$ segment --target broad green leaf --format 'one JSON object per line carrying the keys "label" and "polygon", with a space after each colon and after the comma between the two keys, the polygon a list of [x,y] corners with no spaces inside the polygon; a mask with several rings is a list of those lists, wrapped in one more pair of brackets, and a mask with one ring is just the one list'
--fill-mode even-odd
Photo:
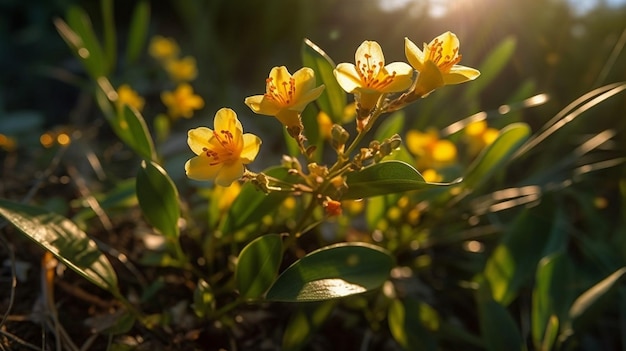
{"label": "broad green leaf", "polygon": [[116,273],[107,258],[98,248],[95,242],[90,238],[70,220],[59,215],[39,208],[12,202],[0,199],[0,214],[26,236],[45,249],[49,251],[59,260],[67,266],[94,284],[111,292],[118,292],[118,283]]}
{"label": "broad green leaf", "polygon": [[482,281],[476,293],[478,308],[480,328],[485,346],[488,351],[500,351],[505,350],[509,351],[520,350],[526,350],[525,346],[518,327],[512,317],[504,306],[493,299],[491,295],[491,289],[487,281]]}
{"label": "broad green leaf", "polygon": [[66,17],[67,23],[59,19],[55,20],[56,27],[61,36],[71,48],[73,52],[83,63],[87,72],[94,78],[106,75],[108,73],[102,48],[95,34],[89,17],[85,11],[77,6],[71,6],[68,11]]}
{"label": "broad green leaf", "polygon": [[159,165],[154,162],[144,160],[142,163],[136,178],[136,192],[139,203],[143,213],[149,223],[160,231],[164,235],[169,238],[177,239],[179,235],[178,221],[180,217],[180,212],[177,188],[164,169]]}
{"label": "broad green leaf", "polygon": [[447,186],[455,183],[427,183],[418,171],[407,163],[400,161],[391,160],[369,166],[359,171],[351,172],[347,174],[347,179],[348,189],[343,196],[343,199],[360,199],[375,196],[441,186]]}
{"label": "broad green leaf", "polygon": [[329,56],[320,48],[308,39],[305,39],[301,49],[302,55],[303,65],[314,70],[318,85],[324,84],[325,88],[323,93],[316,101],[322,111],[326,112],[334,123],[342,124],[342,120],[347,99],[346,92],[340,87],[335,78],[333,72],[335,65]]}
{"label": "broad green leaf", "polygon": [[321,248],[312,252],[294,263],[281,274],[267,293],[267,299],[277,301],[316,301],[337,298],[370,291],[381,286],[388,277],[394,263],[393,257],[380,247],[364,243],[341,243]]}
{"label": "broad green leaf", "polygon": [[135,151],[138,155],[146,160],[152,160],[156,158],[153,141],[145,121],[141,114],[135,109],[125,105],[119,119],[119,127],[122,131],[122,135],[119,135],[125,143]]}
{"label": "broad green leaf", "polygon": [[479,78],[469,84],[463,98],[466,101],[471,101],[483,91],[499,74],[514,54],[516,46],[516,41],[514,37],[509,37],[502,40],[499,45],[490,52],[485,60],[480,65],[478,69],[481,73]]}
{"label": "broad green leaf", "polygon": [[539,350],[541,345],[549,345],[546,350],[552,349],[553,338],[554,331],[549,329],[560,320],[564,320],[566,310],[569,305],[569,300],[568,295],[570,283],[570,273],[567,256],[562,252],[558,252],[546,257],[539,262],[536,273],[535,284],[532,296],[531,323],[531,333],[534,345]]}
{"label": "broad green leaf", "polygon": [[530,134],[530,130],[529,126],[523,123],[513,123],[501,130],[496,140],[481,152],[475,161],[471,164],[463,182],[464,186],[469,189],[474,189],[487,181],[508,162],[511,156],[526,140]]}
{"label": "broad green leaf", "polygon": [[389,329],[394,338],[405,350],[426,351],[437,350],[437,343],[432,334],[433,329],[425,326],[435,322],[437,329],[439,324],[438,316],[430,317],[435,321],[424,320],[424,316],[432,313],[432,308],[424,303],[411,298],[402,301],[397,299],[393,300],[388,311],[388,319]]}
{"label": "broad green leaf", "polygon": [[[502,239],[501,243],[496,247],[485,265],[484,274],[485,279],[489,282],[494,300],[506,306],[514,299],[522,285],[530,279],[535,271],[537,264],[543,255],[543,251],[549,241],[553,215],[550,203],[546,203],[538,207],[524,210],[509,226]],[[542,214],[538,217],[537,212]]]}
{"label": "broad green leaf", "polygon": [[396,134],[400,134],[404,127],[405,118],[405,114],[403,110],[400,110],[388,116],[383,117],[383,120],[379,127],[377,128],[374,139],[380,141],[391,137]]}
{"label": "broad green leaf", "polygon": [[273,234],[264,235],[254,240],[244,247],[239,255],[235,272],[235,281],[240,294],[245,299],[256,299],[261,297],[273,283],[278,273],[278,270],[282,261],[282,239],[280,235]]}
{"label": "broad green leaf", "polygon": [[[229,209],[227,216],[220,227],[220,231],[224,234],[231,234],[241,229],[250,224],[259,222],[264,216],[269,214],[277,209],[278,205],[291,194],[287,192],[272,192],[267,195],[253,185],[248,183],[243,186],[241,191]],[[265,175],[288,181],[291,177],[288,173],[287,169],[282,167],[276,167],[264,171]]]}
{"label": "broad green leaf", "polygon": [[610,294],[614,289],[618,283],[626,273],[626,267],[622,267],[604,279],[593,286],[578,297],[572,305],[569,311],[569,316],[571,323],[571,328],[577,331],[592,322],[596,316],[603,308],[608,307],[607,305],[610,300]]}
{"label": "broad green leaf", "polygon": [[331,314],[336,304],[335,300],[331,300],[318,303],[301,304],[299,310],[292,315],[288,322],[283,335],[282,348],[283,351],[296,351],[302,349],[307,343],[312,335],[318,330]]}
{"label": "broad green leaf", "polygon": [[149,27],[150,17],[150,2],[143,0],[136,4],[131,20],[128,38],[128,43],[126,49],[126,60],[130,63],[136,61],[144,49],[146,39]]}

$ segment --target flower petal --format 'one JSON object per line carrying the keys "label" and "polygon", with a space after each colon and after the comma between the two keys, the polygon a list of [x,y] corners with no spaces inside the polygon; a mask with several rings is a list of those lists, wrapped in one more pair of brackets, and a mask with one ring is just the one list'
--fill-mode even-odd
{"label": "flower petal", "polygon": [[[364,64],[367,70],[371,70],[371,76],[376,77],[380,71],[384,66],[385,61],[382,49],[380,45],[375,41],[364,41],[357,49],[355,56],[355,61],[359,70]],[[367,75],[368,75],[368,72],[361,72]]]}
{"label": "flower petal", "polygon": [[324,84],[319,86],[319,87],[309,90],[305,93],[303,95],[299,96],[296,104],[289,108],[291,110],[297,111],[301,113],[304,109],[306,105],[315,100],[322,94],[325,88]]}
{"label": "flower petal", "polygon": [[243,128],[240,122],[237,118],[236,113],[232,109],[228,108],[221,108],[216,112],[214,120],[214,127],[216,131],[221,131],[223,130],[233,132],[237,130],[242,133]]}
{"label": "flower petal", "polygon": [[209,162],[209,159],[203,156],[196,156],[187,161],[185,165],[185,171],[187,176],[192,179],[197,180],[213,180],[222,169],[223,165],[218,163],[213,165]]}
{"label": "flower petal", "polygon": [[314,71],[310,68],[304,67],[294,73],[293,76],[295,83],[296,88],[296,92],[294,97],[294,101],[298,101],[302,98],[300,96],[315,88],[316,80]]}
{"label": "flower petal", "polygon": [[449,31],[447,31],[431,41],[431,44],[437,40],[442,43],[441,46],[442,50],[441,55],[442,58],[447,58],[452,59],[458,56],[460,44],[459,40],[455,34]]}
{"label": "flower petal", "polygon": [[192,129],[188,131],[188,137],[187,141],[189,146],[193,152],[197,155],[203,154],[205,152],[204,148],[210,145],[210,141],[213,137],[213,132],[211,129],[204,127],[197,127],[199,128]]}
{"label": "flower petal", "polygon": [[249,133],[243,134],[243,147],[240,156],[240,158],[245,165],[253,161],[256,157],[259,151],[262,142],[260,138],[256,135]]}
{"label": "flower petal", "polygon": [[407,38],[405,38],[405,55],[411,66],[417,70],[421,72],[423,69],[424,57],[424,53],[419,49],[417,45]]}
{"label": "flower petal", "polygon": [[280,109],[280,107],[276,105],[272,100],[266,99],[264,95],[257,95],[251,96],[246,98],[244,102],[252,111],[258,114],[273,116],[277,114]]}
{"label": "flower petal", "polygon": [[407,64],[403,62],[393,62],[388,65],[384,68],[384,72],[388,75],[393,75],[395,72],[395,75],[392,82],[382,88],[381,91],[386,93],[395,92],[399,92],[408,89],[411,85],[413,81],[413,68]]}
{"label": "flower petal", "polygon": [[231,185],[233,181],[237,180],[242,177],[244,171],[244,167],[242,163],[238,161],[227,164],[223,164],[217,175],[214,182],[218,185],[226,187]]}
{"label": "flower petal", "polygon": [[339,63],[333,72],[339,85],[348,93],[352,93],[363,84],[361,78],[358,73],[355,65],[348,63]]}
{"label": "flower petal", "polygon": [[283,81],[284,82],[290,83],[289,82],[292,76],[290,74],[285,66],[281,66],[279,67],[273,67],[270,72],[269,79],[273,81],[274,85],[278,87],[282,85]]}
{"label": "flower petal", "polygon": [[480,71],[473,68],[468,67],[459,65],[454,65],[451,69],[449,73],[443,76],[445,84],[457,84],[472,80],[480,76]]}

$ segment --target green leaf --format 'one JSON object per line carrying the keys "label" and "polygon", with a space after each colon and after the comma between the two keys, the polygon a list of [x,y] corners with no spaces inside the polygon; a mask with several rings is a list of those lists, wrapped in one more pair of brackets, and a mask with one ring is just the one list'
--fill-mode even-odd
{"label": "green leaf", "polygon": [[178,192],[173,182],[164,169],[159,165],[151,161],[143,161],[136,178],[136,192],[139,203],[143,213],[149,223],[160,231],[164,235],[169,238],[177,239],[179,235],[178,221],[180,217],[180,211],[178,197]]}
{"label": "green leaf", "polygon": [[102,48],[95,34],[89,17],[85,11],[77,6],[71,6],[68,11],[66,17],[67,23],[59,19],[55,19],[55,24],[60,35],[70,47],[75,55],[81,60],[87,72],[94,78],[106,75],[108,73]]}
{"label": "green leaf", "polygon": [[427,183],[418,171],[407,163],[400,161],[391,160],[369,166],[359,171],[351,172],[347,174],[347,179],[348,189],[344,194],[342,199],[360,199],[375,196],[428,188],[451,185],[456,183]]}
{"label": "green leaf", "polygon": [[485,88],[489,86],[492,82],[499,74],[514,54],[516,46],[516,41],[514,37],[508,37],[503,40],[497,47],[492,50],[484,61],[480,65],[479,70],[481,73],[480,77],[468,85],[467,89],[463,98],[466,101],[471,101],[482,92]]}
{"label": "green leaf", "polygon": [[104,55],[107,72],[110,72],[114,70],[117,58],[117,40],[114,16],[114,4],[113,0],[101,0],[101,9],[103,24],[103,29]]}
{"label": "green leaf", "polygon": [[[225,234],[231,234],[241,229],[250,224],[259,222],[264,216],[269,214],[276,210],[279,204],[287,198],[291,194],[288,192],[273,192],[266,194],[261,191],[252,184],[248,183],[243,186],[241,191],[233,203],[228,211],[227,216],[220,227],[220,231]],[[292,176],[288,174],[288,169],[281,167],[275,167],[262,172],[267,175],[279,179],[288,181]]]}
{"label": "green leaf", "polygon": [[554,337],[553,324],[565,319],[565,314],[567,306],[569,306],[568,289],[570,285],[570,272],[567,257],[563,252],[558,252],[546,257],[539,262],[536,273],[535,285],[532,295],[531,324],[531,331],[532,339],[536,349],[541,349],[541,345],[549,345],[545,350],[550,350],[554,341]]}
{"label": "green leaf", "polygon": [[395,340],[406,350],[426,351],[437,350],[437,343],[431,331],[426,328],[422,317],[425,315],[424,311],[430,312],[433,308],[413,298],[408,298],[403,301],[396,299],[393,300],[388,311],[388,317],[389,329]]}
{"label": "green leaf", "polygon": [[296,351],[302,349],[307,343],[312,335],[318,330],[331,314],[336,304],[335,300],[331,300],[320,303],[301,304],[298,311],[292,315],[288,322],[283,335],[282,351]]}
{"label": "green leaf", "polygon": [[88,237],[86,233],[76,226],[72,221],[59,215],[40,208],[12,202],[0,199],[0,215],[10,222],[22,233],[45,249],[49,251],[61,262],[94,284],[110,292],[118,292],[118,283],[116,273],[107,258],[99,250],[95,242]]}
{"label": "green leaf", "polygon": [[595,318],[600,311],[605,308],[610,300],[611,293],[621,279],[626,273],[626,267],[622,267],[586,291],[577,298],[572,305],[569,311],[569,316],[571,324],[571,329],[579,330],[592,323]]}
{"label": "green leaf", "polygon": [[487,281],[482,281],[476,294],[478,305],[479,319],[480,327],[487,351],[516,350],[526,350],[525,346],[518,327],[513,319],[505,307],[493,299],[491,295],[491,289]]}
{"label": "green leaf", "polygon": [[141,114],[135,109],[125,105],[119,118],[120,128],[123,132],[120,136],[125,143],[135,151],[138,155],[146,160],[152,160],[156,158],[153,141],[145,121]]}
{"label": "green leaf", "polygon": [[374,140],[384,141],[383,140],[391,137],[395,134],[400,134],[404,128],[405,115],[404,111],[400,110],[400,111],[395,112],[389,116],[385,117],[383,121],[377,129]]}
{"label": "green leaf", "polygon": [[464,186],[469,189],[474,189],[486,182],[499,170],[507,163],[512,155],[528,138],[530,134],[530,130],[529,126],[523,123],[513,123],[501,130],[496,140],[481,152],[475,161],[471,164],[463,181]]}
{"label": "green leaf", "polygon": [[131,19],[129,33],[128,42],[126,50],[126,60],[130,63],[136,61],[139,56],[143,51],[149,27],[150,17],[150,2],[143,0],[136,5]]}
{"label": "green leaf", "polygon": [[380,247],[364,243],[341,243],[321,248],[310,253],[293,264],[282,273],[267,293],[267,299],[277,301],[316,301],[337,298],[370,291],[381,286],[388,277],[394,263],[393,257]]}
{"label": "green leaf", "polygon": [[273,283],[277,275],[282,259],[282,240],[281,235],[273,234],[264,235],[254,240],[244,247],[239,255],[235,272],[235,281],[240,294],[245,299],[255,299],[261,297]]}
{"label": "green leaf", "polygon": [[339,85],[333,73],[335,65],[331,58],[320,48],[308,39],[305,39],[301,49],[302,55],[303,65],[314,70],[316,78],[325,86],[324,92],[316,101],[322,111],[328,114],[334,123],[342,124],[342,120],[347,99],[346,93]]}
{"label": "green leaf", "polygon": [[[524,210],[508,228],[499,244],[488,259],[484,271],[484,276],[490,285],[493,297],[496,301],[506,306],[514,299],[522,285],[531,278],[537,264],[543,255],[543,251],[550,239],[549,233],[553,222],[552,203],[544,202],[538,207]],[[535,213],[542,210],[540,217]]]}

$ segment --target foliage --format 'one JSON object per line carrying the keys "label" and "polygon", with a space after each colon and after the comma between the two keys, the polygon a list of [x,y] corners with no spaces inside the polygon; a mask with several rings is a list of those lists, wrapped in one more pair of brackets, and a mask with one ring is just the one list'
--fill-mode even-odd
{"label": "foliage", "polygon": [[[626,199],[622,123],[603,118],[626,89],[626,82],[598,80],[572,95],[540,93],[534,80],[517,81],[497,110],[480,111],[483,97],[506,76],[526,43],[505,34],[480,55],[471,51],[480,44],[464,46],[463,63],[478,62],[475,69],[460,65],[459,38],[447,31],[431,40],[418,32],[405,34],[406,62],[386,62],[379,42],[357,38],[355,63],[336,63],[331,57],[353,57],[328,49],[348,46],[303,39],[285,61],[292,65],[297,55],[302,68],[291,72],[283,65],[257,72],[237,71],[249,54],[243,44],[231,59],[205,50],[186,56],[189,45],[155,31],[150,1],[134,3],[126,24],[119,26],[112,0],[102,0],[96,9],[72,5],[53,24],[81,68],[80,89],[97,110],[88,112],[107,125],[57,127],[34,141],[19,136],[42,125],[38,116],[3,115],[0,138],[5,164],[16,164],[16,157],[34,157],[25,145],[42,144],[44,150],[33,167],[42,177],[76,185],[78,196],[54,192],[37,195],[38,183],[25,197],[1,195],[2,234],[22,246],[22,236],[43,249],[41,287],[47,328],[58,349],[87,349],[95,342],[102,349],[132,349],[153,340],[168,349],[321,349],[327,344],[343,349],[468,350],[530,350],[615,349],[626,346],[626,299],[622,282],[626,267],[623,203]],[[90,310],[88,337],[68,337],[54,293],[54,282],[69,281],[93,301],[110,301]],[[235,11],[236,5],[220,2],[182,2],[174,6],[186,22],[209,10]],[[265,47],[280,31],[270,15],[273,2],[255,15],[264,31],[258,37]],[[243,92],[227,88],[229,74],[266,93],[243,98]],[[538,120],[530,108],[548,103],[560,107],[552,118]],[[207,40],[214,49],[225,46],[224,39],[207,30]],[[13,266],[10,302],[1,324],[8,320],[18,274]],[[222,65],[224,72],[212,72],[208,62]],[[55,176],[62,161],[69,176]],[[8,253],[21,250],[3,238]],[[215,115],[213,126],[196,115]],[[194,29],[190,42],[198,42],[202,31]],[[300,4],[303,19],[312,9]],[[217,24],[206,21],[197,25],[204,29]],[[63,266],[79,275],[62,274]],[[212,81],[208,90],[198,79]]]}

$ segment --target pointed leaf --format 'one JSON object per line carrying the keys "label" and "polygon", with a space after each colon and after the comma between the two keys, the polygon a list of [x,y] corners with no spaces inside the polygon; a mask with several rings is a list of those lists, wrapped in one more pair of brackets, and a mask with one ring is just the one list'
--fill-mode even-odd
{"label": "pointed leaf", "polygon": [[165,170],[159,165],[151,161],[143,161],[136,179],[136,192],[140,207],[148,222],[169,238],[178,238],[179,232],[178,221],[180,217],[180,212],[177,188]]}
{"label": "pointed leaf", "polygon": [[54,20],[56,27],[61,36],[71,48],[73,52],[82,62],[87,72],[94,78],[106,75],[108,73],[102,48],[95,34],[89,17],[83,9],[77,6],[71,6],[68,11],[66,17],[67,23],[59,19]]}
{"label": "pointed leaf", "polygon": [[273,283],[277,275],[282,259],[282,240],[280,235],[274,234],[269,234],[258,238],[246,245],[239,255],[235,273],[235,279],[237,287],[241,296],[246,299],[255,299],[261,297]]}
{"label": "pointed leaf", "polygon": [[128,37],[128,42],[126,50],[126,58],[129,63],[135,62],[144,49],[150,20],[150,2],[143,0],[136,4],[132,17]]}
{"label": "pointed leaf", "polygon": [[308,39],[305,39],[302,48],[302,53],[303,65],[314,70],[318,85],[324,84],[325,88],[323,93],[316,101],[322,111],[328,114],[334,123],[342,124],[342,120],[347,99],[346,93],[339,85],[333,73],[335,65],[329,56],[318,46]]}
{"label": "pointed leaf", "polygon": [[322,248],[312,252],[293,264],[282,273],[267,293],[267,299],[277,301],[314,301],[331,299],[365,292],[380,287],[388,277],[393,264],[393,259],[388,252],[377,246],[363,243],[341,243]]}
{"label": "pointed leaf", "polygon": [[424,351],[437,350],[437,343],[430,330],[426,328],[422,319],[425,309],[431,310],[430,306],[426,307],[427,305],[413,298],[409,298],[403,301],[394,298],[389,308],[388,317],[389,329],[395,340],[406,350]]}
{"label": "pointed leaf", "polygon": [[125,105],[119,117],[119,127],[122,131],[121,135],[118,134],[126,144],[134,150],[138,155],[146,160],[152,160],[156,158],[153,141],[150,134],[149,130],[143,117],[137,110]]}
{"label": "pointed leaf", "polygon": [[343,199],[360,199],[375,196],[441,186],[447,186],[457,183],[427,183],[418,171],[407,163],[400,161],[391,160],[369,166],[359,171],[351,172],[347,174],[347,179],[348,189],[343,196]]}
{"label": "pointed leaf", "polygon": [[597,313],[606,306],[611,292],[626,273],[626,267],[622,267],[586,291],[577,298],[572,305],[569,311],[569,316],[571,320],[571,327],[575,330],[580,329],[591,322]]}
{"label": "pointed leaf", "polygon": [[94,284],[111,292],[115,292],[119,289],[116,273],[108,260],[97,247],[96,243],[71,221],[64,217],[40,208],[16,203],[0,199],[0,215],[10,222],[22,233],[48,251],[67,266]]}

